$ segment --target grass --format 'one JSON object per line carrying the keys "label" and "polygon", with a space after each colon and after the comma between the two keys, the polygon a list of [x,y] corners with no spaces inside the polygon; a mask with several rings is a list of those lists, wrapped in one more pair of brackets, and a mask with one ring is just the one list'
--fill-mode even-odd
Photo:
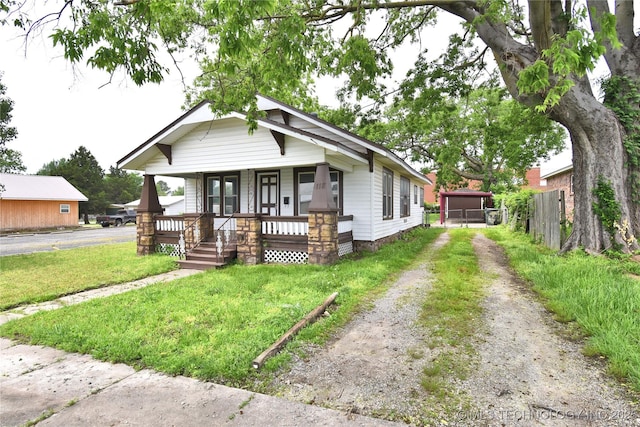
{"label": "grass", "polygon": [[481,322],[482,308],[480,304],[485,294],[483,287],[484,279],[479,267],[476,255],[471,242],[475,232],[468,229],[449,229],[450,241],[435,254],[433,261],[433,270],[435,278],[433,289],[426,298],[421,311],[420,324],[430,332],[431,340],[426,346],[435,351],[436,357],[423,368],[421,385],[437,403],[453,408],[460,406],[459,396],[451,393],[450,378],[465,379],[473,365],[475,354],[471,339],[477,332]]}
{"label": "grass", "polygon": [[603,356],[607,358],[609,371],[618,378],[632,386],[636,391],[640,391],[640,280],[629,275],[638,271],[638,264],[627,260],[614,260],[603,257],[594,257],[579,251],[560,256],[545,248],[533,244],[526,235],[510,233],[505,228],[486,229],[487,235],[501,245],[505,250],[515,271],[523,278],[532,284],[534,290],[542,296],[547,308],[554,312],[559,321],[577,325],[586,337],[584,353],[591,356]]}
{"label": "grass", "polygon": [[263,368],[266,376],[286,363],[301,341],[323,343],[335,328],[343,324],[378,293],[385,289],[395,275],[410,263],[443,230],[421,229],[407,235],[405,239],[385,246],[375,253],[366,253],[357,259],[343,260],[332,266],[294,265],[232,266],[106,298],[99,299],[49,312],[42,312],[0,326],[0,335],[33,344],[47,345],[70,351],[90,354],[99,359],[126,363],[138,368],[151,368],[172,375],[184,375],[238,386],[255,387],[255,373],[251,361],[307,313],[318,305],[332,293],[338,290],[337,307],[331,307],[331,315],[305,328],[284,352],[268,360]]}
{"label": "grass", "polygon": [[135,243],[123,243],[24,255],[6,256],[0,258],[0,310],[5,310],[26,304],[47,301],[66,295],[111,284],[122,283],[169,271],[177,268],[175,261],[169,257],[160,255],[137,257]]}
{"label": "grass", "polygon": [[428,224],[439,224],[440,218],[440,213],[435,213],[431,212],[427,214],[428,216]]}

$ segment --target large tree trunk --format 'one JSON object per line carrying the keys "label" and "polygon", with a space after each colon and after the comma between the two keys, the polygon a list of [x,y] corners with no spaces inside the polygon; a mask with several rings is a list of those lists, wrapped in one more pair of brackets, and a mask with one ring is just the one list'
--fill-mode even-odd
{"label": "large tree trunk", "polygon": [[[588,78],[572,76],[576,84],[549,113],[550,117],[567,128],[571,137],[573,154],[575,206],[573,232],[561,250],[566,251],[581,247],[590,252],[597,253],[612,246],[612,239],[626,251],[639,249],[637,241],[627,245],[633,236],[640,236],[640,205],[634,199],[626,150],[623,143],[626,133],[617,116],[593,96]],[[490,47],[500,67],[504,82],[514,98],[529,106],[541,105],[543,99],[542,94],[524,94],[519,91],[516,84],[520,72],[540,58],[543,49],[549,48],[555,34],[565,35],[566,27],[561,2],[529,0],[530,20],[534,45],[524,45],[513,39],[504,23],[488,20],[478,20],[479,12],[461,1],[439,7],[458,16],[473,24],[482,40]],[[633,31],[633,7],[623,4],[617,11],[617,28],[623,47],[619,50],[608,48],[606,58],[610,69],[615,76],[627,76],[637,81],[637,71],[640,64],[640,40]],[[593,192],[600,176],[611,184],[621,209],[620,223],[627,222],[631,228],[624,237],[617,232],[610,236],[592,208],[595,198]],[[607,2],[589,0],[589,4],[600,14],[608,10]],[[549,76],[552,83],[556,81],[557,76]]]}
{"label": "large tree trunk", "polygon": [[[575,200],[574,223],[572,233],[561,250],[566,251],[581,247],[591,252],[599,252],[612,246],[612,239],[625,250],[633,250],[638,248],[637,242],[630,245],[625,241],[630,235],[639,235],[638,222],[638,204],[634,203],[628,174],[627,157],[623,143],[626,133],[614,113],[595,99],[589,90],[585,90],[584,85],[578,85],[571,90],[552,111],[551,116],[568,129],[571,137],[572,144],[574,175],[574,194]],[[601,222],[594,212],[593,203],[599,201],[593,192],[600,177],[609,182],[615,194],[616,201],[620,204],[621,212],[620,224],[626,221],[632,228],[627,235],[623,236],[617,231],[614,236],[610,236]]]}

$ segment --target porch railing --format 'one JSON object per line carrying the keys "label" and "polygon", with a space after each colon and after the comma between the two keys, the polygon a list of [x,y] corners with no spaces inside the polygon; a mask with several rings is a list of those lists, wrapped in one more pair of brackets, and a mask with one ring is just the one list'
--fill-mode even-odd
{"label": "porch railing", "polygon": [[185,220],[184,216],[155,216],[155,236],[158,251],[171,256],[182,257],[184,256],[184,241],[180,241],[185,225]]}
{"label": "porch railing", "polygon": [[214,226],[213,236],[212,236],[215,243],[218,260],[224,259],[225,253],[228,250],[235,250],[237,244],[236,229],[237,231],[236,219],[233,215],[227,218],[214,218],[213,226]]}
{"label": "porch railing", "polygon": [[352,233],[353,229],[353,215],[348,215],[344,216],[344,215],[339,217],[338,221],[338,234],[348,233]]}
{"label": "porch railing", "polygon": [[347,216],[340,216],[338,219],[338,255],[341,257],[350,253],[354,252],[353,241],[353,215],[349,215]]}
{"label": "porch railing", "polygon": [[262,222],[262,234],[273,235],[294,235],[299,236],[304,235],[308,235],[308,220],[306,217],[284,216],[280,216],[276,217],[263,217]]}
{"label": "porch railing", "polygon": [[185,226],[183,231],[181,231],[179,242],[185,254],[198,246],[201,242],[209,237],[210,221],[211,214],[205,212],[192,219],[189,225]]}
{"label": "porch railing", "polygon": [[[157,216],[155,224],[156,228],[156,240],[165,253],[182,257],[190,250],[207,237],[211,237],[215,244],[219,256],[223,255],[226,249],[236,245],[236,218],[232,216],[227,218],[217,217],[204,220],[204,216],[209,214],[203,214],[190,221],[184,221],[190,216]],[[309,225],[307,217],[283,216],[272,217],[264,216],[261,222],[262,243],[265,250],[279,252],[296,253],[305,255],[294,255],[296,259],[304,261],[306,257]],[[338,233],[339,255],[344,255],[353,251],[353,215],[339,216],[338,223]]]}

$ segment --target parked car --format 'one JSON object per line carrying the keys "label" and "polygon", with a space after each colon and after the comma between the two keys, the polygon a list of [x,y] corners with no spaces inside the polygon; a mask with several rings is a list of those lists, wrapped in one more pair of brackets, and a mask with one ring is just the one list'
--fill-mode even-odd
{"label": "parked car", "polygon": [[110,215],[101,215],[96,217],[96,223],[100,224],[104,227],[109,227],[110,225],[117,226],[115,227],[125,225],[128,223],[136,223],[136,214],[135,210],[119,210],[116,214]]}

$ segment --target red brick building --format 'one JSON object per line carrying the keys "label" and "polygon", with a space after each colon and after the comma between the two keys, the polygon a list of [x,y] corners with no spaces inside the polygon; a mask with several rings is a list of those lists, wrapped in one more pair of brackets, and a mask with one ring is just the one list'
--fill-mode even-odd
{"label": "red brick building", "polygon": [[573,220],[574,203],[573,172],[573,167],[571,163],[570,165],[560,168],[544,174],[541,178],[546,180],[546,184],[545,191],[559,190],[564,191],[565,201],[565,208],[566,216],[569,221]]}

